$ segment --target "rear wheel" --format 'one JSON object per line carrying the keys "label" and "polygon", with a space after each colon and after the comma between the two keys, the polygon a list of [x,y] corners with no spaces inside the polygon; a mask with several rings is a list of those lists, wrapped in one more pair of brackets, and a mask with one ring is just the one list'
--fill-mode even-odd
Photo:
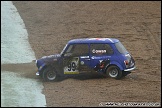
{"label": "rear wheel", "polygon": [[57,81],[57,76],[58,78],[56,71],[54,69],[47,67],[48,68],[44,69],[43,73],[43,77],[44,81]]}
{"label": "rear wheel", "polygon": [[111,66],[109,66],[106,70],[106,75],[116,79],[120,79],[122,76],[122,72],[117,66],[113,65]]}

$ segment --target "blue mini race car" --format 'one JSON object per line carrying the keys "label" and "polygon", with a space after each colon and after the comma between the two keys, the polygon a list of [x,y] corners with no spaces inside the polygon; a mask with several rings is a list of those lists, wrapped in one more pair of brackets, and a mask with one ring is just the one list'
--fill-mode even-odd
{"label": "blue mini race car", "polygon": [[99,72],[116,79],[119,79],[128,74],[131,73],[130,71],[135,69],[135,62],[133,58],[118,39],[110,38],[85,38],[81,39],[74,39],[69,41],[64,48],[60,54],[51,55],[49,56],[45,56],[37,60],[36,61],[36,65],[38,68],[38,72],[35,74],[40,76],[46,81],[57,81],[59,77],[59,76],[73,74],[78,74],[90,71],[90,70],[94,70],[94,72]]}

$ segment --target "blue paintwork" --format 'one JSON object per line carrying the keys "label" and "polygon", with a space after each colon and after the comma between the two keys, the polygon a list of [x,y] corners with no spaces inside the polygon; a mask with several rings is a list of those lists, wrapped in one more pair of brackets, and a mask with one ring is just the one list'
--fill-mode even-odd
{"label": "blue paintwork", "polygon": [[74,39],[69,41],[68,44],[73,44],[86,43],[114,43],[119,42],[119,40],[114,38],[83,38],[79,39]]}
{"label": "blue paintwork", "polygon": [[[113,50],[113,54],[109,55],[101,56],[92,56],[89,49],[89,56],[85,57],[79,56],[81,57],[79,57],[81,61],[85,61],[84,62],[88,67],[93,68],[99,63],[100,63],[101,60],[109,59],[110,60],[110,64],[113,65],[114,65],[118,66],[121,71],[122,69],[122,71],[126,69],[126,67],[124,63],[124,60],[126,60],[125,54],[121,54],[117,49],[115,45],[115,43],[118,43],[119,41],[118,39],[110,38],[84,38],[80,39],[74,39],[69,41],[61,53],[62,54],[58,54],[48,57],[48,56],[37,60],[37,66],[40,72],[43,66],[44,67],[46,64],[47,58],[49,62],[49,60],[57,59],[57,62],[60,63],[61,63],[61,61],[64,56],[61,56],[68,48],[71,44],[88,44],[90,50],[90,44],[93,43],[102,43],[109,44]],[[126,52],[126,54],[129,54],[129,52]],[[130,68],[134,67],[134,65],[131,67]],[[40,67],[41,65],[41,69]]]}

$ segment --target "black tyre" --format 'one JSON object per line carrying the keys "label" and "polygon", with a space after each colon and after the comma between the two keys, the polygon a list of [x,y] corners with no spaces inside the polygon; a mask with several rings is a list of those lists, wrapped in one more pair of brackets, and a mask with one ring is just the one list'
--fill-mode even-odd
{"label": "black tyre", "polygon": [[47,68],[43,70],[43,77],[44,81],[57,81],[58,77],[57,73],[54,69],[47,67]]}
{"label": "black tyre", "polygon": [[122,76],[122,72],[117,66],[113,65],[111,66],[109,66],[106,70],[106,75],[116,79],[120,79]]}

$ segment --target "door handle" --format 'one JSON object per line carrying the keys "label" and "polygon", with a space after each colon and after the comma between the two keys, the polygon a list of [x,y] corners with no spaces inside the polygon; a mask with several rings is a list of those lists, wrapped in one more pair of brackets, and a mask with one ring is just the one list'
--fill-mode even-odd
{"label": "door handle", "polygon": [[91,59],[84,59],[89,61]]}

